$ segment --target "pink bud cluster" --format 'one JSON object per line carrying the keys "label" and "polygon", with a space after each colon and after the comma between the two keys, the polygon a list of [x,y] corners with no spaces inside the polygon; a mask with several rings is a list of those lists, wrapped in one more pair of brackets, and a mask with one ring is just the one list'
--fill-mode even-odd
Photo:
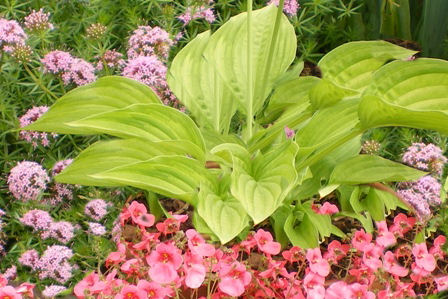
{"label": "pink bud cluster", "polygon": [[441,149],[437,146],[433,144],[413,143],[405,152],[402,158],[403,163],[415,167],[424,171],[428,171],[439,177],[442,173],[444,165],[447,161],[447,158],[443,154]]}
{"label": "pink bud cluster", "polygon": [[79,86],[87,84],[92,82],[96,80],[95,71],[93,65],[84,60],[79,58],[73,57],[70,53],[57,50],[47,53],[41,61],[44,67],[44,72],[53,74],[60,75],[65,85],[68,85],[72,83]]}
{"label": "pink bud cluster", "polygon": [[97,221],[99,221],[104,218],[107,213],[107,207],[108,209],[109,205],[107,202],[102,199],[96,199],[89,201],[86,205],[84,211],[85,215]]}
{"label": "pink bud cluster", "polygon": [[355,231],[350,242],[345,244],[337,240],[329,242],[324,252],[319,248],[305,250],[296,246],[282,252],[280,244],[274,241],[270,232],[260,229],[245,240],[230,247],[217,248],[208,242],[194,229],[180,230],[181,225],[188,219],[187,215],[175,215],[155,225],[154,216],[148,213],[144,205],[134,201],[120,213],[120,223],[129,233],[130,227],[135,226],[131,238],[122,236],[117,243],[117,251],[111,252],[106,260],[109,275],[93,272],[87,276],[75,286],[74,293],[79,298],[168,298],[198,292],[213,298],[243,297],[248,298],[308,298],[312,299],[399,298],[428,294],[448,289],[447,258],[441,247],[447,239],[443,236],[436,237],[429,248],[427,243],[413,244],[409,241],[415,236],[416,219],[402,214],[397,215],[390,225],[385,221],[377,222],[377,233],[373,235],[362,230]]}
{"label": "pink bud cluster", "polygon": [[27,38],[27,36],[22,28],[17,21],[0,18],[0,50],[7,52],[11,52],[12,46],[17,45],[24,45]]}
{"label": "pink bud cluster", "polygon": [[15,167],[11,169],[9,176],[7,181],[9,186],[9,190],[15,198],[22,201],[37,200],[43,191],[45,190],[50,179],[43,167],[39,164],[35,162],[28,161],[24,161],[18,163]]}
{"label": "pink bud cluster", "polygon": [[101,56],[96,56],[97,61],[96,66],[96,70],[102,70],[104,67],[105,64],[108,68],[123,67],[126,63],[122,58],[123,56],[124,55],[114,50],[108,50],[100,57]]}
{"label": "pink bud cluster", "polygon": [[172,40],[169,35],[167,31],[159,27],[143,26],[139,26],[133,33],[129,39],[128,44],[128,52],[127,52],[129,59],[133,59],[140,56],[156,56],[165,61],[168,57],[170,49],[174,42]]}
{"label": "pink bud cluster", "polygon": [[184,23],[184,26],[188,25],[191,21],[198,19],[204,19],[209,23],[213,23],[216,19],[216,17],[213,11],[212,7],[209,6],[213,4],[213,0],[209,1],[205,1],[207,5],[193,6],[187,7],[186,11],[181,15],[177,18]]}
{"label": "pink bud cluster", "polygon": [[42,8],[38,11],[33,10],[29,15],[25,17],[25,21],[24,23],[26,28],[31,31],[41,32],[46,30],[50,30],[54,29],[53,23],[52,25],[49,21],[49,19],[50,13],[45,13]]}
{"label": "pink bud cluster", "polygon": [[[285,0],[284,5],[283,11],[288,15],[290,16],[294,16],[297,15],[298,10],[300,7],[297,1],[298,0]],[[268,5],[273,4],[277,6],[279,5],[279,0],[271,0],[267,3]]]}
{"label": "pink bud cluster", "polygon": [[[46,199],[46,202],[53,206],[71,201],[73,198],[74,186],[69,184],[57,183],[53,183],[49,188],[50,193],[50,197]],[[51,174],[53,179],[58,174],[63,171],[66,167],[72,163],[73,159],[68,159],[66,160],[62,160],[57,162],[53,167]]]}
{"label": "pink bud cluster", "polygon": [[[45,147],[49,145],[50,141],[49,138],[49,134],[44,132],[28,131],[23,130],[19,132],[19,137],[24,140],[31,144],[35,148],[40,144]],[[41,117],[44,113],[48,111],[49,108],[46,106],[37,106],[28,110],[24,115],[19,118],[20,126],[22,128],[29,125],[33,123]],[[54,134],[50,134],[54,138],[58,135]]]}

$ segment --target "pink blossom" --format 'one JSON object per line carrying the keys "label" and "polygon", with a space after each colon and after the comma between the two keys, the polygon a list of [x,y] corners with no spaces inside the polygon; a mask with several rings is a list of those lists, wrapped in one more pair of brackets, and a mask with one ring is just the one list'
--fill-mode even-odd
{"label": "pink blossom", "polygon": [[330,267],[327,261],[323,259],[321,253],[320,248],[316,248],[314,249],[308,249],[307,253],[306,254],[306,259],[308,260],[310,269],[313,272],[323,277],[325,277],[329,274],[330,270]]}
{"label": "pink blossom", "polygon": [[122,288],[122,289],[120,293],[116,296],[115,295],[115,299],[147,299],[148,297],[146,292],[142,289],[134,285],[127,285]]}
{"label": "pink blossom", "polygon": [[440,293],[441,292],[448,289],[448,276],[440,276],[442,277],[438,277],[434,278],[435,281],[437,285],[437,289]]}
{"label": "pink blossom", "polygon": [[89,201],[86,205],[84,211],[85,215],[86,215],[97,221],[100,221],[107,213],[108,204],[102,199],[96,199]]}
{"label": "pink blossom", "polygon": [[382,263],[380,259],[382,251],[382,249],[374,244],[370,243],[364,247],[363,258],[362,258],[364,265],[365,265],[374,271],[375,271],[382,266]]}
{"label": "pink blossom", "polygon": [[339,210],[337,206],[329,203],[330,202],[326,202],[317,210],[317,214],[330,215],[334,214],[339,212]]}
{"label": "pink blossom", "polygon": [[16,45],[21,45],[25,44],[25,40],[27,39],[27,36],[17,21],[12,20],[8,20],[0,18],[0,51],[7,46]]}
{"label": "pink blossom", "polygon": [[385,248],[390,246],[396,244],[396,240],[394,234],[391,232],[389,232],[386,221],[382,221],[380,222],[376,222],[378,233],[376,240],[376,243],[381,246]]}
{"label": "pink blossom", "polygon": [[383,261],[383,266],[386,271],[394,275],[401,277],[405,277],[408,273],[408,269],[398,264],[397,260],[396,262],[393,252],[388,251],[384,254]]}
{"label": "pink blossom", "polygon": [[172,282],[178,278],[177,270],[181,265],[183,261],[180,250],[172,244],[160,243],[162,244],[157,245],[156,249],[146,258],[147,262],[151,267],[148,273],[149,273],[151,279],[159,283],[168,283]]}
{"label": "pink blossom", "polygon": [[426,243],[418,243],[420,244],[415,244],[412,250],[412,252],[415,258],[415,262],[417,266],[418,267],[425,270],[426,271],[431,272],[435,269],[436,265],[436,263],[435,259],[433,255],[428,253]]}
{"label": "pink blossom", "polygon": [[342,245],[338,240],[334,240],[328,244],[328,247],[327,252],[324,253],[324,258],[329,261],[333,262],[337,262],[341,259],[347,254],[350,249],[350,246],[346,244]]}
{"label": "pink blossom", "polygon": [[94,73],[95,69],[91,64],[84,60],[79,58],[74,58],[71,62],[70,68],[61,75],[65,85],[73,83],[79,86],[94,82],[97,79]]}
{"label": "pink blossom", "polygon": [[47,53],[41,61],[43,64],[45,73],[59,74],[64,72],[68,72],[70,69],[74,59],[70,53],[57,50]]}
{"label": "pink blossom", "polygon": [[223,265],[219,272],[219,276],[221,280],[218,285],[219,289],[224,293],[230,296],[236,297],[241,296],[244,292],[246,286],[248,286],[251,280],[251,273],[247,272],[245,266],[239,262],[235,262],[229,265]]}
{"label": "pink blossom", "polygon": [[283,258],[285,259],[292,264],[292,263],[304,260],[304,250],[297,246],[293,246],[291,249],[283,251],[282,254]]}
{"label": "pink blossom", "polygon": [[155,221],[155,217],[152,215],[147,213],[147,209],[146,209],[145,205],[142,204],[137,202],[138,201],[133,201],[130,206],[129,205],[128,212],[129,212],[133,222],[141,226],[145,227],[149,227],[153,225]]}
{"label": "pink blossom", "polygon": [[188,216],[186,215],[172,215],[172,217],[168,218],[162,222],[156,223],[156,227],[161,233],[165,235],[174,233],[178,231],[179,231],[181,223],[183,223],[188,220]]}
{"label": "pink blossom", "polygon": [[[24,130],[21,130],[19,134],[20,139],[22,139],[32,144],[35,149],[40,143],[44,147],[49,145],[50,142],[48,133]],[[46,106],[37,106],[30,109],[23,115],[19,119],[20,127],[23,128],[33,123],[41,117],[49,108]],[[52,137],[56,137],[56,134],[51,134]]]}
{"label": "pink blossom", "polygon": [[28,30],[32,31],[36,31],[38,32],[40,31],[51,30],[55,27],[49,21],[49,19],[50,13],[45,13],[42,8],[38,11],[33,10],[29,15],[25,17],[25,26]]}
{"label": "pink blossom", "polygon": [[373,292],[369,291],[368,290],[368,286],[366,285],[362,285],[358,283],[354,283],[350,285],[349,286],[349,287],[351,290],[354,297],[354,298],[365,299],[375,299],[375,295]]}
{"label": "pink blossom", "polygon": [[372,235],[368,233],[364,233],[366,232],[362,229],[360,230],[355,232],[354,236],[351,243],[354,248],[360,251],[364,251],[364,249],[372,240]]}
{"label": "pink blossom", "polygon": [[149,282],[145,280],[141,279],[140,279],[137,285],[138,288],[146,292],[148,297],[148,298],[157,299],[162,299],[166,298],[169,294],[170,290],[166,288],[161,286],[157,283],[153,282]]}
{"label": "pink blossom", "polygon": [[215,248],[213,245],[205,243],[204,239],[197,231],[193,229],[190,229],[186,231],[186,235],[188,239],[188,246],[192,253],[199,255],[203,257],[213,256],[215,252]]}
{"label": "pink blossom", "polygon": [[[296,15],[299,8],[300,7],[297,1],[298,0],[285,0],[283,10],[287,15],[292,16]],[[271,0],[267,3],[268,5],[273,4],[277,6],[279,5],[279,0]]]}
{"label": "pink blossom", "polygon": [[37,200],[39,196],[46,188],[47,184],[50,180],[48,175],[41,165],[35,162],[25,161],[20,162],[11,170],[7,181],[9,185],[9,190],[15,198],[22,201]]}
{"label": "pink blossom", "polygon": [[280,243],[273,241],[273,238],[270,232],[265,231],[261,229],[259,229],[254,236],[254,238],[257,243],[258,248],[263,252],[270,255],[276,255],[280,253],[281,247]]}
{"label": "pink blossom", "polygon": [[286,138],[288,139],[292,139],[295,135],[295,131],[292,129],[291,129],[287,126],[285,126],[284,130]]}
{"label": "pink blossom", "polygon": [[307,293],[307,298],[320,299],[324,299],[325,295],[325,288],[324,286],[325,278],[311,271],[309,273],[305,275],[303,282],[304,287]]}
{"label": "pink blossom", "polygon": [[60,285],[48,285],[50,286],[46,286],[44,290],[42,291],[42,295],[46,298],[53,298],[57,296],[60,293],[68,289],[64,286]]}
{"label": "pink blossom", "polygon": [[186,266],[185,275],[185,285],[190,288],[195,289],[200,287],[204,281],[206,274],[207,271],[204,265],[200,264],[193,264],[191,266],[187,267]]}
{"label": "pink blossom", "polygon": [[75,285],[74,290],[74,294],[78,297],[76,298],[84,299],[86,295],[93,294],[97,294],[105,287],[105,283],[100,281],[100,277],[94,272],[92,272]]}
{"label": "pink blossom", "polygon": [[168,57],[171,46],[175,43],[170,39],[168,32],[163,29],[159,27],[139,26],[133,33],[129,39],[128,46],[128,50],[127,54],[130,59],[134,59],[138,57],[149,56],[154,55],[161,59],[166,60]]}
{"label": "pink blossom", "polygon": [[332,283],[327,289],[325,293],[325,299],[333,299],[352,298],[353,296],[352,291],[350,287],[343,281],[338,281],[333,283]]}
{"label": "pink blossom", "polygon": [[0,288],[0,299],[22,299],[22,295],[18,294],[14,287],[10,286],[5,286]]}
{"label": "pink blossom", "polygon": [[444,243],[445,245],[446,239],[446,237],[442,235],[439,235],[439,236],[435,238],[433,243],[433,247],[430,248],[429,253],[431,254],[437,259],[443,258],[445,256],[445,252],[441,248]]}
{"label": "pink blossom", "polygon": [[405,234],[412,229],[416,222],[416,219],[413,217],[409,217],[403,213],[401,213],[394,217],[394,223],[391,227],[389,231],[390,231],[397,235],[402,237]]}
{"label": "pink blossom", "polygon": [[198,19],[204,19],[209,23],[213,23],[216,19],[216,18],[212,9],[212,8],[202,5],[203,6],[195,7],[188,7],[184,13],[182,15],[178,16],[178,19],[184,23],[184,26],[188,25],[191,21]]}

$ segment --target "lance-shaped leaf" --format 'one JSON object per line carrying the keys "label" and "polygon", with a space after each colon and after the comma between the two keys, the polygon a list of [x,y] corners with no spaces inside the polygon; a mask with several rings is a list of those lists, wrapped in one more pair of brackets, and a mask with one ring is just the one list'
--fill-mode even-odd
{"label": "lance-shaped leaf", "polygon": [[436,59],[422,58],[414,61],[398,61],[392,62],[383,67],[375,74],[372,84],[366,91],[359,108],[359,116],[364,127],[369,128],[383,126],[405,126],[436,130],[448,134],[448,62]]}
{"label": "lance-shaped leaf", "polygon": [[293,142],[289,140],[275,147],[269,152],[264,155],[260,153],[252,160],[241,160],[234,156],[234,165],[232,175],[231,194],[239,200],[246,211],[253,220],[256,225],[268,217],[279,207],[286,196],[293,187],[297,179],[297,173],[295,169],[295,159],[298,149],[297,145]]}
{"label": "lance-shaped leaf", "polygon": [[99,134],[104,133],[123,138],[139,138],[151,141],[176,140],[185,140],[197,145],[200,149],[205,150],[205,145],[201,134],[195,123],[185,114],[173,108],[167,106],[155,104],[134,104],[127,107],[91,116],[80,120],[67,123],[67,125],[82,129],[91,133],[95,133]]}
{"label": "lance-shaped leaf", "polygon": [[410,167],[373,155],[359,155],[357,156],[346,160],[335,167],[330,178],[330,184],[347,184],[351,185],[356,184],[362,184],[374,182],[389,182],[410,181],[415,180],[426,174],[426,173]]}
{"label": "lance-shaped leaf", "polygon": [[384,41],[358,41],[344,44],[334,49],[328,53],[319,61],[318,65],[322,71],[324,78],[340,86],[351,89],[361,91],[365,89],[370,83],[373,73],[381,67],[387,62],[394,59],[405,59],[415,54],[417,52],[400,47]]}
{"label": "lance-shaped leaf", "polygon": [[[247,22],[247,13],[242,13],[233,17],[216,31],[211,37],[204,53],[205,59],[214,66],[239,102],[240,109],[246,114],[250,110],[255,114],[262,106],[264,101],[271,91],[277,78],[284,73],[295,58],[296,46],[296,38],[293,27],[285,16],[281,16],[276,43],[271,45],[273,34],[277,10],[275,6],[271,5],[252,12],[252,43],[251,62],[252,68],[251,72],[253,81],[248,83]],[[269,51],[269,44],[273,47],[273,55],[271,61],[268,61]],[[250,103],[249,90],[253,91],[253,101]],[[266,79],[265,74],[266,68],[270,63],[270,68]]]}
{"label": "lance-shaped leaf", "polygon": [[202,183],[198,195],[197,211],[199,215],[207,224],[207,225],[220,240],[223,245],[235,238],[248,224],[249,218],[240,202],[231,195],[229,191],[229,184],[225,182],[218,182],[223,184],[218,188],[212,188]]}
{"label": "lance-shaped leaf", "polygon": [[146,161],[117,167],[107,171],[92,175],[93,178],[103,180],[121,185],[127,185],[147,190],[167,196],[181,199],[194,205],[194,199],[201,182],[207,182],[211,180],[210,174],[200,162],[196,160],[182,156],[172,155],[174,156],[159,156]]}
{"label": "lance-shaped leaf", "polygon": [[47,112],[34,123],[26,127],[26,129],[37,131],[43,131],[67,134],[90,134],[90,130],[84,128],[68,126],[67,123],[100,113],[126,107],[132,104],[140,103],[149,104],[162,104],[151,88],[134,80],[128,78],[116,76],[101,77],[94,83],[79,87],[69,92],[56,101]]}
{"label": "lance-shaped leaf", "polygon": [[177,54],[172,63],[167,78],[168,83],[171,89],[180,101],[187,107],[188,111],[192,113],[196,121],[204,127],[211,128],[218,132],[228,133],[231,119],[236,110],[236,101],[232,98],[232,94],[216,71],[213,65],[203,57],[204,50],[210,38],[210,30],[200,34],[194,39]]}
{"label": "lance-shaped leaf", "polygon": [[203,152],[195,145],[187,141],[168,141],[150,142],[139,139],[117,139],[119,140],[103,141],[97,142],[86,149],[61,173],[56,178],[57,181],[63,183],[96,186],[113,186],[120,185],[115,181],[93,178],[93,175],[121,166],[132,164],[138,162],[145,161],[160,155],[189,155],[198,159],[201,163],[205,163]]}

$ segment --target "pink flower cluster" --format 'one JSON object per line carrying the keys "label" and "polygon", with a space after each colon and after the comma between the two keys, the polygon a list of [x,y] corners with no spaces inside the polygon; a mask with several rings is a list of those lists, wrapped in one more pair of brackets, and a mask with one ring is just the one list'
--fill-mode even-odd
{"label": "pink flower cluster", "polygon": [[[294,16],[297,15],[297,12],[300,7],[297,1],[298,0],[285,0],[284,5],[283,11],[290,16]],[[267,3],[268,5],[273,4],[277,6],[279,5],[279,0],[271,0]]]}
{"label": "pink flower cluster", "polygon": [[46,211],[35,209],[36,210],[31,210],[24,214],[20,220],[24,225],[32,227],[33,231],[39,233],[41,238],[44,239],[53,238],[64,244],[66,244],[72,240],[74,236],[75,228],[70,222],[63,221],[55,222],[50,215]]}
{"label": "pink flower cluster", "polygon": [[13,20],[7,20],[0,17],[0,50],[7,52],[12,52],[12,46],[17,45],[24,45],[27,38],[27,36],[22,28],[19,23]]}
{"label": "pink flower cluster", "polygon": [[104,218],[107,213],[107,207],[108,209],[109,205],[107,202],[102,199],[96,199],[89,201],[86,205],[84,211],[85,215],[97,221],[99,221]]}
{"label": "pink flower cluster", "polygon": [[270,233],[261,229],[249,235],[248,239],[231,247],[217,248],[208,242],[194,229],[180,231],[181,224],[187,220],[187,215],[175,215],[154,226],[154,217],[148,213],[145,206],[135,201],[120,214],[120,226],[126,226],[129,235],[130,227],[135,226],[132,235],[120,238],[117,243],[118,250],[110,253],[106,261],[109,274],[105,276],[95,272],[91,273],[75,286],[74,293],[79,298],[168,298],[197,292],[215,298],[239,297],[250,298],[308,298],[312,299],[369,298],[405,298],[418,295],[429,294],[448,289],[447,260],[441,247],[446,241],[444,236],[438,236],[428,250],[427,243],[411,244],[407,240],[413,239],[416,220],[403,214],[397,215],[389,226],[386,221],[378,222],[376,237],[362,230],[355,231],[349,244],[344,244],[337,240],[330,241],[325,252],[318,248],[304,250],[296,246],[282,252],[280,244],[274,241]]}
{"label": "pink flower cluster", "polygon": [[41,32],[47,30],[51,30],[55,27],[49,21],[49,19],[50,13],[45,13],[42,8],[38,11],[33,10],[29,15],[25,17],[25,21],[24,23],[26,28],[31,31]]}
{"label": "pink flower cluster", "polygon": [[39,164],[35,162],[28,161],[24,161],[18,163],[15,167],[11,169],[10,174],[7,181],[9,186],[9,190],[15,198],[22,201],[37,200],[41,194],[46,188],[49,181],[50,180],[46,172],[43,167]]}
{"label": "pink flower cluster", "polygon": [[46,248],[41,257],[36,250],[29,250],[23,253],[19,259],[19,262],[23,265],[31,268],[35,272],[39,273],[39,279],[50,278],[62,284],[67,282],[71,278],[74,267],[69,261],[73,255],[73,253],[71,249],[65,246],[57,245],[53,245]]}
{"label": "pink flower cluster", "polygon": [[207,1],[208,0],[205,1],[207,5],[193,6],[187,7],[186,11],[181,15],[177,18],[184,23],[184,26],[188,25],[191,21],[198,19],[205,19],[208,23],[212,23],[216,20],[216,16],[214,14],[213,9],[209,6],[212,5],[214,1],[213,0]]}
{"label": "pink flower cluster", "polygon": [[441,149],[437,146],[433,144],[413,143],[405,152],[402,158],[403,163],[415,167],[424,171],[428,171],[438,176],[440,176],[442,173],[444,165],[447,161],[447,158],[443,154]]}
{"label": "pink flower cluster", "polygon": [[[54,206],[62,203],[72,201],[73,197],[74,186],[69,184],[57,183],[53,183],[50,187],[50,197],[45,201]],[[62,160],[57,162],[53,167],[51,173],[53,179],[57,174],[63,171],[63,170],[74,161],[71,159],[66,160]]]}
{"label": "pink flower cluster", "polygon": [[122,58],[123,56],[124,55],[114,50],[108,50],[100,57],[101,56],[96,56],[97,61],[96,66],[96,70],[102,70],[104,67],[105,64],[108,68],[120,67],[124,66],[126,64],[124,60]]}
{"label": "pink flower cluster", "polygon": [[130,60],[140,56],[156,56],[165,61],[168,57],[170,49],[174,42],[170,37],[168,32],[163,29],[159,27],[139,26],[133,33],[130,37],[128,43],[128,49],[127,53]]}
{"label": "pink flower cluster", "polygon": [[48,53],[44,57],[41,61],[44,67],[44,72],[53,74],[60,75],[65,85],[72,83],[79,86],[87,84],[92,82],[96,80],[95,71],[94,67],[91,64],[84,60],[79,58],[73,57],[70,53],[56,50]]}
{"label": "pink flower cluster", "polygon": [[[19,134],[20,138],[32,144],[33,147],[35,148],[40,144],[45,147],[49,145],[49,137],[48,133],[43,132],[29,131],[22,130]],[[22,128],[29,125],[33,123],[38,119],[46,112],[50,109],[46,106],[37,106],[28,110],[24,115],[19,118],[20,126]],[[58,135],[54,134],[50,134],[54,138]]]}

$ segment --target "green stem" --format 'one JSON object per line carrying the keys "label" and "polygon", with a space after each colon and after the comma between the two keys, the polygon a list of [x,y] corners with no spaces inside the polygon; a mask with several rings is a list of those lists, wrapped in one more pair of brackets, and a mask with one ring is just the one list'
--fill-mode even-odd
{"label": "green stem", "polygon": [[62,94],[63,96],[66,92],[64,86],[64,84],[61,77],[59,75],[58,79],[60,87]]}
{"label": "green stem", "polygon": [[37,78],[29,68],[27,64],[24,64],[25,69],[27,72],[39,87],[43,90],[50,96],[54,98],[56,100],[59,98],[53,93],[44,85],[42,84],[41,80]]}
{"label": "green stem", "polygon": [[251,138],[253,133],[253,129],[252,125],[253,121],[253,80],[252,73],[253,69],[252,64],[252,43],[253,45],[252,38],[253,40],[252,33],[252,0],[248,0],[247,3],[247,76],[248,96],[248,100],[247,119],[246,124],[248,129],[248,133],[247,140]]}
{"label": "green stem", "polygon": [[354,129],[349,132],[344,136],[335,142],[328,145],[324,148],[313,155],[309,158],[298,164],[296,168],[301,169],[309,166],[317,162],[325,156],[332,152],[334,150],[338,147],[344,144],[354,138],[363,133],[363,132],[364,131],[357,127],[354,128]]}

